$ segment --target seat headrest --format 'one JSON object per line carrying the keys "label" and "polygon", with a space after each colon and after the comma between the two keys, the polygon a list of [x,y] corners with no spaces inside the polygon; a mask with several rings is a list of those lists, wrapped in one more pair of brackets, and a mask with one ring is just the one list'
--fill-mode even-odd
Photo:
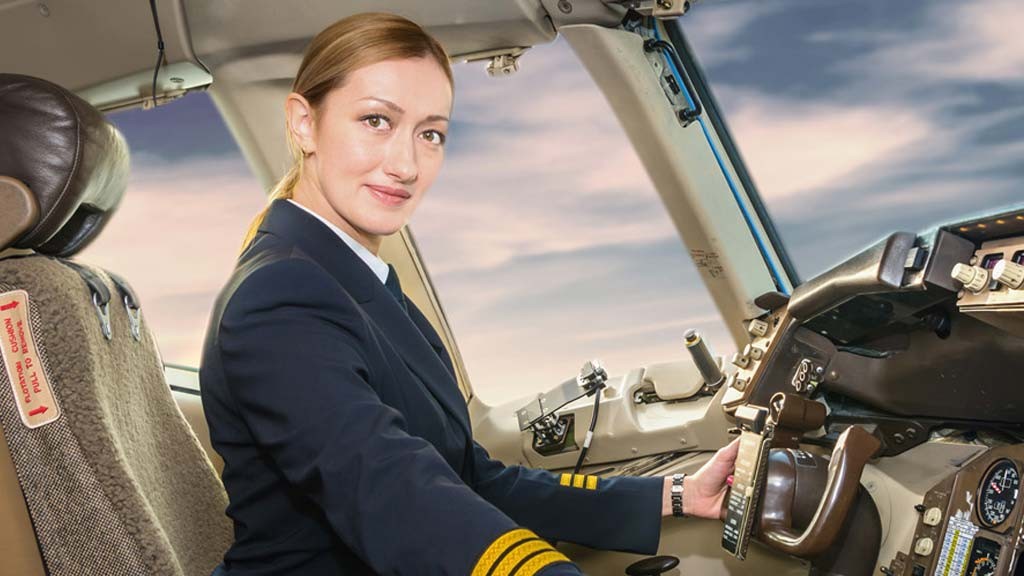
{"label": "seat headrest", "polygon": [[[0,214],[6,215],[5,222],[15,222],[22,230],[0,230],[0,250],[11,246],[62,257],[69,256],[83,248],[99,233],[117,206],[126,187],[129,168],[128,147],[121,134],[97,109],[73,93],[45,80],[22,75],[0,73],[0,177],[14,178],[25,186],[0,186]],[[27,211],[23,217],[16,217],[15,211]],[[34,203],[36,208],[25,208]]]}

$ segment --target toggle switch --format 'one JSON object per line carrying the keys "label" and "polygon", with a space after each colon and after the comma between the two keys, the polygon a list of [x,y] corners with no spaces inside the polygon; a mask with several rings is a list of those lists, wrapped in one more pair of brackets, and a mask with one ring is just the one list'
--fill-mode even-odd
{"label": "toggle switch", "polygon": [[768,323],[762,320],[754,319],[750,321],[748,326],[748,330],[750,334],[756,337],[762,337],[766,335],[769,327]]}
{"label": "toggle switch", "polygon": [[756,361],[761,359],[763,357],[764,351],[760,346],[756,346],[751,344],[747,344],[743,350],[743,355],[748,357],[752,360]]}

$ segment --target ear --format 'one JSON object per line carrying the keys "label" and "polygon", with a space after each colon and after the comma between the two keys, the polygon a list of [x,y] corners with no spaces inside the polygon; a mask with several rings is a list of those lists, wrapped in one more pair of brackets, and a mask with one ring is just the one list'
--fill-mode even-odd
{"label": "ear", "polygon": [[294,141],[300,148],[305,156],[316,151],[316,126],[312,106],[302,95],[292,92],[286,97],[285,108],[287,127]]}

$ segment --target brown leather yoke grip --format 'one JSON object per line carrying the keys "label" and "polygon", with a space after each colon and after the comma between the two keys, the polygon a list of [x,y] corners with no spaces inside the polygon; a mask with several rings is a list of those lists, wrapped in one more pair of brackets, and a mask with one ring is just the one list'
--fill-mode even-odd
{"label": "brown leather yoke grip", "polygon": [[824,494],[808,526],[801,534],[792,528],[792,516],[774,519],[771,525],[762,527],[761,540],[775,549],[794,556],[808,558],[822,553],[834,543],[857,496],[861,475],[867,462],[880,448],[880,441],[861,427],[851,426],[839,438],[830,460]]}

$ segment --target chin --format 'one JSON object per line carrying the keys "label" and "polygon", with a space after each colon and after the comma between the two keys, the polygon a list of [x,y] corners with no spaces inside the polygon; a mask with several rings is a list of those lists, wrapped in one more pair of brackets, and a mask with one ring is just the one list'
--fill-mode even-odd
{"label": "chin", "polygon": [[389,236],[400,230],[405,225],[405,218],[396,218],[395,215],[388,215],[385,217],[367,219],[359,223],[362,230],[368,234],[382,237]]}

